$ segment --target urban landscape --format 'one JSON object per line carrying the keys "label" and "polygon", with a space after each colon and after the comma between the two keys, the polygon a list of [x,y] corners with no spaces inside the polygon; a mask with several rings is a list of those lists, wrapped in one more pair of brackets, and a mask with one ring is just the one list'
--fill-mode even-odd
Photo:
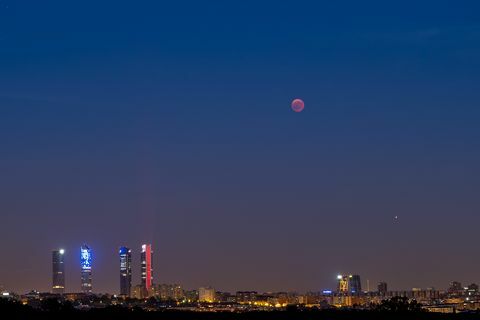
{"label": "urban landscape", "polygon": [[0,0],[0,299],[0,320],[72,319],[107,320],[480,320],[480,256],[478,252],[480,216],[480,0],[329,0],[81,0]]}
{"label": "urban landscape", "polygon": [[[125,308],[127,310],[159,311],[224,312],[242,313],[246,312],[298,310],[378,310],[382,308],[392,308],[387,304],[394,301],[398,306],[407,307],[406,311],[427,312],[448,314],[477,312],[480,308],[480,297],[479,286],[474,283],[463,286],[460,282],[452,281],[447,289],[425,288],[416,288],[401,291],[391,290],[386,282],[381,282],[371,289],[367,279],[367,288],[362,287],[362,277],[356,274],[338,275],[336,279],[337,284],[336,288],[320,290],[316,292],[263,292],[251,291],[223,292],[209,286],[192,289],[188,289],[179,284],[158,284],[154,282],[153,249],[151,244],[141,244],[141,260],[138,266],[132,260],[132,250],[127,247],[120,247],[118,252],[119,262],[119,280],[118,291],[113,293],[94,293],[94,265],[92,249],[85,243],[79,250],[80,264],[79,291],[66,291],[65,249],[52,250],[52,286],[50,292],[40,292],[33,290],[27,293],[17,293],[2,289],[1,297],[6,301],[18,302],[25,306],[41,310],[54,300],[59,304],[68,302],[72,310],[83,311],[108,308],[113,306]],[[134,285],[132,281],[132,270],[135,266],[140,269],[141,283]]]}

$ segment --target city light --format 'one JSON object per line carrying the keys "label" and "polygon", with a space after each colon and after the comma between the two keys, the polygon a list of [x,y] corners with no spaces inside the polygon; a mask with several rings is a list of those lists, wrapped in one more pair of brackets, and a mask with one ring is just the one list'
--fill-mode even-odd
{"label": "city light", "polygon": [[91,269],[92,259],[91,249],[87,246],[85,245],[81,247],[81,267],[83,270],[87,270]]}

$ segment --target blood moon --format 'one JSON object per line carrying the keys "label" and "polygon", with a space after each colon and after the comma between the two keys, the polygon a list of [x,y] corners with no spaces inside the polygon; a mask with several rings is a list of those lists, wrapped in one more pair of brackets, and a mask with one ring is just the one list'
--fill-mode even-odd
{"label": "blood moon", "polygon": [[304,101],[300,99],[294,99],[291,104],[291,107],[293,111],[298,113],[303,111],[304,107]]}

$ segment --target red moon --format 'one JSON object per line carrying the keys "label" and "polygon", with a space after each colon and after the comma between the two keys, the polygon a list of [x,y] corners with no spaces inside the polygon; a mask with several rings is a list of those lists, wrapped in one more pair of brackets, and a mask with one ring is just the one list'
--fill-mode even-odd
{"label": "red moon", "polygon": [[303,111],[304,107],[304,103],[303,100],[299,99],[294,99],[291,104],[291,107],[294,112],[299,112]]}

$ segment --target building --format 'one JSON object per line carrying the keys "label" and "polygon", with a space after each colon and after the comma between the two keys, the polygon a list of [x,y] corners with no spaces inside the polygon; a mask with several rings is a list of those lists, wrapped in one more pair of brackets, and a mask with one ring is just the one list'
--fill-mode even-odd
{"label": "building", "polygon": [[349,275],[349,293],[355,295],[357,295],[362,293],[362,289],[360,277],[359,275]]}
{"label": "building", "polygon": [[299,295],[298,298],[298,302],[299,304],[310,305],[319,304],[320,301],[319,300],[318,296],[315,296],[306,294],[304,295]]}
{"label": "building", "polygon": [[131,267],[132,263],[132,258],[131,249],[124,247],[120,247],[119,251],[120,261],[120,295],[127,297],[131,295],[131,291],[132,269]]}
{"label": "building", "polygon": [[464,290],[461,283],[456,281],[452,281],[448,289],[448,294],[454,296],[460,296],[463,294]]}
{"label": "building", "polygon": [[378,286],[377,287],[379,295],[383,295],[382,296],[386,295],[387,291],[387,283],[385,282],[379,282]]}
{"label": "building", "polygon": [[478,294],[479,286],[477,284],[473,283],[469,285],[465,288],[465,290],[466,296],[470,298],[470,299],[477,296]]}
{"label": "building", "polygon": [[197,290],[186,290],[188,291],[184,291],[184,294],[186,302],[190,303],[193,302],[198,302],[199,294]]}
{"label": "building", "polygon": [[65,269],[64,258],[65,250],[61,249],[59,250],[54,250],[52,253],[52,293],[57,294],[65,294]]}
{"label": "building", "polygon": [[367,300],[364,296],[352,295],[340,295],[336,296],[332,296],[332,305],[336,306],[337,307],[346,307],[363,306],[367,304]]}
{"label": "building", "polygon": [[236,302],[242,304],[247,304],[253,302],[255,302],[257,297],[258,293],[257,291],[237,291],[236,294]]}
{"label": "building", "polygon": [[80,258],[81,268],[81,291],[84,293],[92,293],[92,251],[90,247],[85,244],[81,246],[81,254]]}
{"label": "building", "polygon": [[456,309],[457,309],[456,305],[448,304],[439,304],[435,305],[431,305],[423,306],[422,309],[429,311],[427,312],[446,313],[456,313]]}
{"label": "building", "polygon": [[155,287],[155,295],[162,300],[173,300],[178,301],[183,300],[185,296],[184,293],[183,288],[178,284],[161,284]]}
{"label": "building", "polygon": [[184,290],[181,285],[175,284],[173,286],[173,299],[179,301],[179,300],[183,300],[185,297]]}
{"label": "building", "polygon": [[338,275],[337,278],[338,282],[337,287],[337,292],[343,294],[347,294],[349,290],[349,280],[348,276],[340,275]]}
{"label": "building", "polygon": [[440,292],[431,286],[430,288],[423,289],[413,288],[412,290],[413,298],[418,302],[427,305],[440,298]]}
{"label": "building", "polygon": [[337,292],[341,294],[348,294],[346,295],[352,294],[356,295],[361,294],[361,283],[360,276],[358,275],[338,275],[337,277],[338,283],[337,288]]}
{"label": "building", "polygon": [[152,286],[153,282],[153,276],[152,255],[153,253],[151,244],[143,244],[141,252],[141,283],[143,290],[144,298],[152,295],[153,290]]}
{"label": "building", "polygon": [[222,303],[235,303],[236,301],[236,297],[229,292],[216,291],[215,294],[215,302]]}
{"label": "building", "polygon": [[208,302],[210,303],[215,301],[215,289],[211,287],[201,287],[198,292],[199,296],[199,301],[202,302]]}
{"label": "building", "polygon": [[144,298],[143,295],[143,289],[142,285],[137,285],[135,286],[134,286],[132,291],[131,292],[131,297],[135,299],[140,299]]}

